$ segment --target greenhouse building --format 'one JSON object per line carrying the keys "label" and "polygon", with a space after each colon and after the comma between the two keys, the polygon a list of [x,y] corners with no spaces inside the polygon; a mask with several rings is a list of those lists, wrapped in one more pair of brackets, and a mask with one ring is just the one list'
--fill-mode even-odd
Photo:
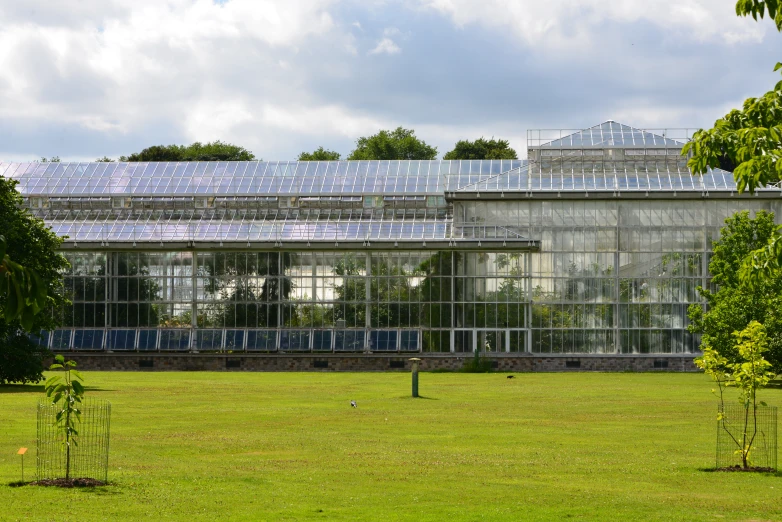
{"label": "greenhouse building", "polygon": [[701,177],[691,175],[680,150],[689,137],[688,131],[641,130],[611,121],[584,130],[528,131],[527,160],[123,163],[1,163],[0,175],[17,180],[26,205],[65,239],[62,248],[71,265],[64,281],[72,303],[57,331],[43,333],[40,341],[56,351],[300,354],[353,352],[358,358],[381,354],[470,354],[476,349],[509,357],[591,354],[688,354],[698,351],[698,338],[687,332],[687,306],[701,301],[695,287],[709,284],[708,262],[711,246],[726,218],[742,209],[780,211],[781,188],[764,188],[754,195],[738,194],[732,173],[716,169]]}

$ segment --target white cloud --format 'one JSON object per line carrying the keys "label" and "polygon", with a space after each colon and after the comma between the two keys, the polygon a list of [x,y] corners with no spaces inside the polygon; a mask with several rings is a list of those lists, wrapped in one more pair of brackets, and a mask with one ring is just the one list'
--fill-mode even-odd
{"label": "white cloud", "polygon": [[[750,52],[769,48],[769,44],[755,44],[770,23],[737,19],[730,7],[705,0],[680,0],[674,4],[657,0],[625,0],[609,4],[601,0],[403,0],[404,5],[427,11],[424,18],[383,0],[231,0],[220,5],[211,0],[87,0],[55,2],[48,0],[0,1],[0,143],[4,159],[58,155],[63,158],[86,159],[130,153],[156,143],[181,143],[219,139],[235,142],[268,159],[281,159],[322,146],[347,153],[357,137],[400,125],[414,129],[421,138],[447,152],[458,139],[496,136],[508,140],[523,155],[526,128],[595,124],[610,117],[635,126],[709,124],[723,113],[729,101],[768,90],[757,86],[757,67],[740,62],[719,79],[703,59],[693,65],[686,46],[697,47],[705,57],[725,51],[722,42],[742,42]],[[671,41],[652,56],[617,49],[603,28],[607,22],[621,26],[639,20],[650,26],[652,37]],[[486,27],[500,35],[514,34],[525,46],[503,45],[503,56],[485,34]],[[475,53],[454,53],[449,37],[470,48]],[[410,60],[368,58],[366,54],[400,54]],[[576,83],[561,74],[572,67],[579,70]],[[421,20],[433,27],[431,33],[417,29]],[[739,86],[725,95],[730,77]]]}
{"label": "white cloud", "polygon": [[328,11],[336,0],[235,0],[219,5],[210,0],[119,0],[90,2],[81,21],[61,9],[62,20],[48,12],[44,25],[35,18],[49,7],[49,2],[30,0],[29,9],[15,9],[4,2],[0,9],[4,21],[0,33],[0,120],[23,121],[27,125],[68,126],[115,135],[136,132],[153,121],[164,121],[182,135],[178,139],[201,140],[224,138],[235,128],[243,128],[250,122],[262,122],[255,108],[273,101],[282,104],[310,96],[301,81],[302,48],[311,53],[312,42],[326,42],[335,56],[356,54],[354,40],[336,25]]}
{"label": "white cloud", "polygon": [[325,134],[354,139],[358,136],[374,133],[383,128],[389,128],[393,122],[367,115],[361,115],[345,107],[336,105],[316,106],[304,106],[300,105],[282,106],[268,104],[263,107],[261,111],[263,123],[284,131],[290,131],[300,134],[317,136]]}
{"label": "white cloud", "polygon": [[391,55],[400,53],[401,49],[392,39],[388,38],[382,38],[373,49],[369,51],[369,54],[387,54]]}
{"label": "white cloud", "polygon": [[530,47],[544,47],[567,48],[588,46],[595,41],[597,26],[605,22],[630,23],[640,21],[649,22],[667,31],[681,31],[698,41],[723,41],[730,43],[746,41],[760,42],[766,32],[768,24],[738,18],[728,2],[709,0],[622,0],[618,1],[596,0],[483,0],[479,3],[472,0],[411,0],[414,4],[448,15],[458,27],[473,24],[510,31]]}

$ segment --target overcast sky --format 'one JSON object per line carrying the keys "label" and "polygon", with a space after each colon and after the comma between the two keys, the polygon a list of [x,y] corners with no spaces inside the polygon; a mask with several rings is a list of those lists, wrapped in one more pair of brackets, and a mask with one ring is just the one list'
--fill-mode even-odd
{"label": "overcast sky", "polygon": [[735,0],[61,0],[0,0],[0,160],[28,160],[57,155],[64,160],[91,160],[104,155],[117,158],[155,144],[182,144],[219,139],[242,145],[264,159],[295,159],[299,152],[321,146],[348,154],[357,137],[404,125],[444,154],[456,140],[493,136],[507,139],[524,156],[527,128],[585,128],[610,119],[638,127],[706,127],[743,100],[769,91],[780,76],[772,71],[782,49],[782,37],[769,22],[735,17]]}

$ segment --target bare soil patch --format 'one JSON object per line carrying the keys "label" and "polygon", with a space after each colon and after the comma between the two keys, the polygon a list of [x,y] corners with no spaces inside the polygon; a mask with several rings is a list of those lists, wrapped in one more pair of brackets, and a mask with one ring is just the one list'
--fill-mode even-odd
{"label": "bare soil patch", "polygon": [[81,487],[94,487],[106,485],[106,482],[90,478],[73,478],[69,479],[61,478],[56,479],[47,479],[38,481],[30,482],[29,485],[48,486],[53,486],[66,488]]}

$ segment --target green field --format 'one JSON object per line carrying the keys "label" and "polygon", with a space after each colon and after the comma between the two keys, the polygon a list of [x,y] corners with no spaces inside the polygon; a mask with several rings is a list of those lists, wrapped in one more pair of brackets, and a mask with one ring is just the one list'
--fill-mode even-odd
{"label": "green field", "polygon": [[[5,520],[516,520],[584,519],[623,520],[782,520],[782,475],[708,472],[714,464],[716,403],[707,377],[697,374],[518,374],[511,380],[504,374],[421,373],[421,399],[409,399],[410,374],[393,373],[85,373],[90,395],[111,400],[113,407],[109,487],[67,490],[31,486],[10,487],[6,484],[19,479],[20,463],[15,453],[20,446],[29,446],[28,470],[34,468],[35,404],[43,387],[0,387],[0,519]],[[782,389],[761,392],[770,405],[782,405]]]}

